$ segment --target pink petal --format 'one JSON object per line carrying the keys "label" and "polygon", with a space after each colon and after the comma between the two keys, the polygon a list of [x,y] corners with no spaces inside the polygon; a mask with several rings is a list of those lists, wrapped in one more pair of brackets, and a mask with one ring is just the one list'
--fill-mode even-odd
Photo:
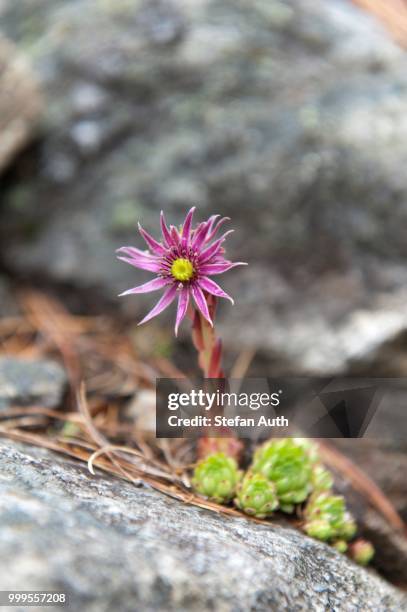
{"label": "pink petal", "polygon": [[206,239],[206,241],[208,241],[212,240],[221,227],[225,222],[230,221],[230,218],[228,217],[224,217],[218,221],[209,234]]}
{"label": "pink petal", "polygon": [[155,261],[157,261],[157,256],[152,254],[148,251],[143,251],[134,247],[129,246],[127,247],[122,247],[116,250],[116,253],[123,253],[131,257],[135,256],[136,257],[148,258],[149,259]]}
{"label": "pink petal", "polygon": [[210,216],[207,222],[208,224],[209,231],[212,231],[212,229],[216,221],[220,216],[219,214],[215,214]]}
{"label": "pink petal", "polygon": [[158,255],[162,255],[166,254],[166,251],[164,247],[156,240],[141,227],[140,223],[139,222],[138,227],[139,231],[142,236],[149,247],[154,253]]}
{"label": "pink petal", "polygon": [[174,244],[170,233],[165,220],[164,213],[162,210],[160,214],[160,219],[161,229],[163,237],[164,243],[167,247],[171,247]]}
{"label": "pink petal", "polygon": [[140,325],[150,320],[159,314],[170,305],[176,296],[177,290],[177,286],[178,285],[174,284],[166,290],[161,298],[150,312],[146,316],[143,320],[137,324]]}
{"label": "pink petal", "polygon": [[217,240],[213,244],[208,247],[200,254],[199,258],[199,262],[201,265],[216,255],[219,251],[223,242],[230,233],[233,233],[234,230],[230,230],[224,234]]}
{"label": "pink petal", "polygon": [[135,294],[144,293],[155,291],[162,288],[171,282],[171,279],[158,277],[151,280],[139,286],[127,290],[119,295],[119,297],[131,294]]}
{"label": "pink petal", "polygon": [[187,246],[189,243],[190,238],[192,221],[194,212],[196,208],[197,207],[192,207],[187,214],[184,222],[182,228],[182,232],[181,237],[183,246]]}
{"label": "pink petal", "polygon": [[198,227],[194,235],[192,240],[191,247],[195,250],[199,250],[203,244],[212,240],[223,223],[230,220],[228,217],[223,218],[216,222],[216,221],[220,215],[217,214],[210,217],[207,222],[201,223]]}
{"label": "pink petal", "polygon": [[208,222],[201,222],[198,226],[194,232],[191,243],[191,248],[195,251],[199,250],[204,242],[209,229]]}
{"label": "pink petal", "polygon": [[183,287],[180,292],[178,302],[176,319],[175,328],[175,335],[178,336],[178,328],[185,316],[188,308],[189,300],[189,288]]}
{"label": "pink petal", "polygon": [[200,287],[204,290],[213,295],[224,298],[229,299],[234,305],[234,300],[226,293],[222,289],[219,285],[212,280],[206,277],[201,277],[198,282]]}
{"label": "pink petal", "polygon": [[214,225],[216,221],[220,216],[219,214],[215,214],[217,215],[213,215],[204,223],[205,227],[205,231],[202,236],[200,236],[199,244],[195,245],[195,243],[192,244],[196,248],[200,248],[209,240],[208,236],[212,233]]}
{"label": "pink petal", "polygon": [[248,265],[244,262],[237,262],[233,263],[225,260],[223,262],[213,263],[206,263],[200,267],[200,272],[205,275],[212,275],[221,274],[237,266],[242,265]]}
{"label": "pink petal", "polygon": [[180,238],[177,228],[172,225],[171,224],[170,229],[171,236],[175,246],[178,246],[180,242]]}
{"label": "pink petal", "polygon": [[160,272],[161,266],[157,261],[150,259],[146,259],[133,257],[131,258],[127,257],[123,257],[119,256],[118,259],[127,263],[137,268],[145,270],[156,273]]}
{"label": "pink petal", "polygon": [[192,293],[197,307],[207,321],[213,326],[213,324],[209,314],[208,306],[204,295],[201,288],[196,284],[192,286]]}

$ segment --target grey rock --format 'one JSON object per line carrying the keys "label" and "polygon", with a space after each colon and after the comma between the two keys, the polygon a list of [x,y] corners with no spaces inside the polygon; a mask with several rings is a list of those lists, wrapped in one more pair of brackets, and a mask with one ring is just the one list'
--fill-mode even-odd
{"label": "grey rock", "polygon": [[59,406],[67,381],[65,370],[56,362],[49,360],[32,360],[11,356],[0,356],[0,408],[9,405],[19,406],[32,404],[51,408]]}
{"label": "grey rock", "polygon": [[40,114],[43,109],[38,83],[24,56],[19,52],[11,42],[0,36],[0,131],[1,135],[0,144],[0,171],[7,167],[13,157],[32,139],[38,125]]}
{"label": "grey rock", "polygon": [[0,538],[2,550],[0,561],[0,589],[16,588],[67,591],[71,609],[102,612],[110,610],[150,612],[160,610],[274,611],[313,610],[394,612],[407,608],[406,596],[372,573],[358,567],[337,552],[290,529],[277,526],[256,524],[245,519],[229,518],[183,504],[148,488],[137,488],[127,483],[101,475],[92,477],[83,466],[38,448],[25,447],[3,440],[0,444]]}
{"label": "grey rock", "polygon": [[[141,281],[142,275],[114,259],[115,247],[137,243],[136,220],[157,231],[157,214],[161,207],[178,223],[189,205],[198,204],[201,217],[217,211],[231,216],[238,231],[230,243],[230,256],[250,262],[248,269],[232,271],[224,280],[226,289],[237,297],[237,307],[223,306],[220,312],[222,332],[231,350],[255,346],[284,371],[333,373],[348,370],[354,361],[364,361],[406,330],[406,250],[407,182],[402,169],[407,161],[405,105],[407,100],[405,56],[373,18],[345,0],[270,0],[106,1],[79,0],[75,2],[42,0],[39,8],[30,2],[5,0],[0,5],[0,16],[5,31],[30,55],[49,98],[40,167],[19,186],[12,186],[5,195],[1,224],[2,255],[10,269],[22,276],[35,274],[82,289],[97,288],[100,296],[113,301],[118,292]],[[119,302],[126,313],[141,317],[151,297],[136,296]]]}

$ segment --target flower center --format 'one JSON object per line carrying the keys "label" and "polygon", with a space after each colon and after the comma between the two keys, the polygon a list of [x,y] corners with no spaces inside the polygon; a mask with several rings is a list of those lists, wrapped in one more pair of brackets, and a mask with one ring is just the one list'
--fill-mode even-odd
{"label": "flower center", "polygon": [[188,281],[193,277],[194,273],[194,268],[192,264],[188,259],[182,258],[176,258],[172,264],[171,268],[171,272],[174,278],[180,281]]}

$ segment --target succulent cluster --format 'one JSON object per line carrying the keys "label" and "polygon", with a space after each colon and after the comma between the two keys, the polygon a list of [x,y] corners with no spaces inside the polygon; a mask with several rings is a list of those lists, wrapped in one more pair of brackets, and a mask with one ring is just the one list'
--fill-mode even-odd
{"label": "succulent cluster", "polygon": [[223,453],[219,452],[206,457],[199,462],[195,468],[192,484],[196,491],[210,500],[222,504],[227,503],[232,500],[235,494],[238,482],[240,481],[242,473],[238,469],[236,461]]}
{"label": "succulent cluster", "polygon": [[312,474],[313,466],[312,461],[307,450],[302,444],[298,444],[295,439],[288,438],[269,441],[255,452],[251,469],[255,473],[260,473],[275,485],[281,511],[289,513],[293,512],[295,505],[304,501],[312,491]]}
{"label": "succulent cluster", "polygon": [[374,548],[372,544],[368,541],[362,539],[358,539],[350,545],[350,554],[354,561],[359,564],[364,566],[369,564],[372,559],[374,555]]}
{"label": "succulent cluster", "polygon": [[248,472],[238,486],[235,501],[236,506],[247,514],[260,518],[266,518],[270,516],[279,504],[275,485],[264,476],[259,474]]}
{"label": "succulent cluster", "polygon": [[[213,501],[225,504],[234,500],[235,506],[250,516],[262,519],[270,517],[276,509],[291,514],[297,506],[305,502],[305,507],[301,506],[304,519],[303,528],[307,534],[317,539],[327,542],[343,553],[348,550],[348,542],[354,538],[356,531],[355,521],[347,510],[344,498],[332,492],[333,476],[321,462],[316,444],[300,438],[285,438],[268,441],[255,452],[251,465],[243,477],[234,458],[223,452],[213,453],[204,458],[196,465],[192,481],[195,491]],[[366,565],[374,555],[374,550],[371,544],[363,540],[358,540],[349,545],[349,554],[358,563]]]}
{"label": "succulent cluster", "polygon": [[334,495],[328,491],[317,491],[310,496],[305,511],[305,520],[304,529],[307,534],[320,540],[334,542],[340,550],[345,548],[344,544],[349,540],[353,538],[356,532],[356,525],[352,517],[346,509],[345,501],[343,497],[339,495]]}

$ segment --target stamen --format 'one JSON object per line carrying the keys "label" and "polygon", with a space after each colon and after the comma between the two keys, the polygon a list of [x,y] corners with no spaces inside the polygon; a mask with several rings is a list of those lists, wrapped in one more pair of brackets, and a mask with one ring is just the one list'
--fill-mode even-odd
{"label": "stamen", "polygon": [[189,281],[193,277],[195,272],[194,268],[192,264],[188,259],[182,258],[178,258],[174,260],[174,261],[171,267],[171,273],[175,279],[182,282]]}

